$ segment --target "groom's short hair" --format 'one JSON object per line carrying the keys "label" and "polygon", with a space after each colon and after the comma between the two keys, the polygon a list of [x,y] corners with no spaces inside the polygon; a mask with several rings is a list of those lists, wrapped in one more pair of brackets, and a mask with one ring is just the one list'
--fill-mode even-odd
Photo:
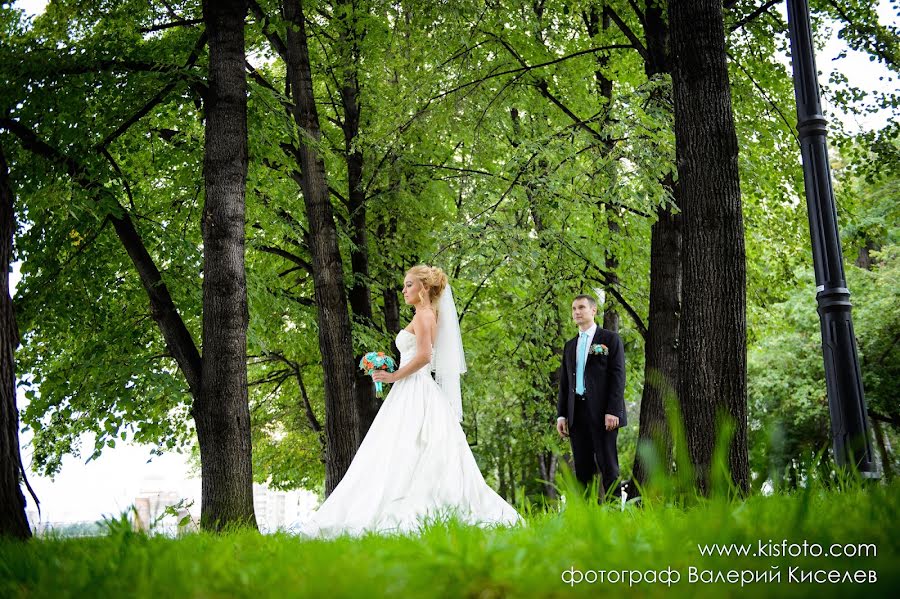
{"label": "groom's short hair", "polygon": [[597,306],[597,302],[595,298],[589,295],[583,294],[579,294],[573,299],[573,303],[578,300],[582,299],[586,300],[591,307],[596,308]]}

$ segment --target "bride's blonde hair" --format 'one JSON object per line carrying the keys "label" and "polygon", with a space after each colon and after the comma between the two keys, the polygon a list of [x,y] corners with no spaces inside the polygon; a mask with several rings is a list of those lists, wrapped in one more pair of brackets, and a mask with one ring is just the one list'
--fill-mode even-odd
{"label": "bride's blonde hair", "polygon": [[[407,274],[422,282],[423,286],[428,288],[427,292],[433,310],[437,313],[437,303],[441,294],[446,287],[448,282],[447,276],[441,268],[425,265],[418,265],[408,269]],[[419,298],[421,302],[425,300],[426,289],[419,290]]]}

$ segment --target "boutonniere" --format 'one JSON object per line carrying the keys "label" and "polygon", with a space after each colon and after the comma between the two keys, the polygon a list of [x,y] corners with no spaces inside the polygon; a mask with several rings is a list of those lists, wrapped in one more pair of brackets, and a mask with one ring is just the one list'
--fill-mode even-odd
{"label": "boutonniere", "polygon": [[604,344],[594,344],[590,346],[589,353],[593,355],[608,355],[608,347]]}

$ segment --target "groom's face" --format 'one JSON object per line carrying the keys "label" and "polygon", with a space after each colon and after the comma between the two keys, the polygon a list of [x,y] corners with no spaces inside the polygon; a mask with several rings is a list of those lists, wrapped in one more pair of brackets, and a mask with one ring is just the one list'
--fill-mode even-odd
{"label": "groom's face", "polygon": [[596,306],[592,306],[586,299],[576,299],[572,305],[572,316],[575,323],[579,327],[593,322],[596,314],[597,309]]}

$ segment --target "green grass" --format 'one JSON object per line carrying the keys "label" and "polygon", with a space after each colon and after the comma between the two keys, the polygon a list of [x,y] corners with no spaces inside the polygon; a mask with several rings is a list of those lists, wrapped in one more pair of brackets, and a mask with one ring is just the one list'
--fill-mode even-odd
{"label": "green grass", "polygon": [[[39,538],[26,543],[0,541],[0,597],[245,597],[256,599],[272,597],[548,597],[608,595],[655,596],[708,595],[887,596],[900,587],[898,511],[900,507],[900,483],[830,491],[818,488],[739,501],[723,499],[702,500],[689,506],[658,504],[624,510],[588,504],[570,495],[562,513],[531,514],[526,527],[490,530],[445,523],[429,527],[419,536],[345,538],[334,541],[306,541],[286,534],[264,535],[244,531],[220,535],[196,534],[176,539],[132,533],[126,526],[112,525],[108,536],[92,538]],[[874,543],[878,556],[857,558],[793,557],[701,557],[697,543],[751,543],[755,550],[758,542],[818,543],[826,549],[833,543]],[[597,582],[566,585],[561,574],[572,567],[578,570],[676,570],[682,579],[671,586],[660,583]],[[743,570],[781,572],[781,582],[734,584],[688,582],[691,566],[703,571]],[[817,583],[789,581],[789,567],[805,570],[875,571],[876,583]]]}

